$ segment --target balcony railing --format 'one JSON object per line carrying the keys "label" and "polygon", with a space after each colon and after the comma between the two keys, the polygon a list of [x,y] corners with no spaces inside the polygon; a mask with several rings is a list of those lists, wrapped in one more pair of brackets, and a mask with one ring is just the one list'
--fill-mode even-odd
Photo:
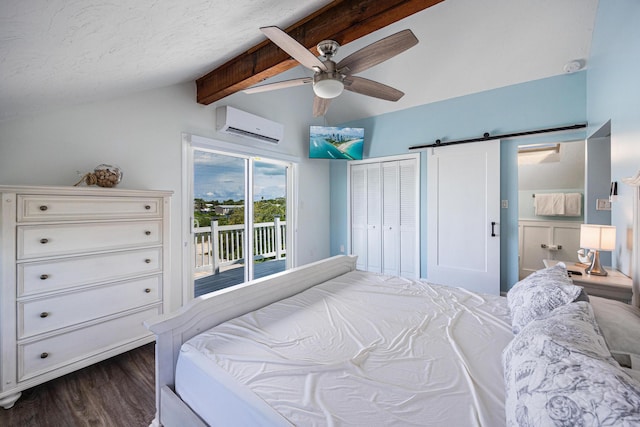
{"label": "balcony railing", "polygon": [[[198,227],[194,228],[195,266],[195,272],[210,272],[214,274],[218,273],[222,267],[228,266],[242,262],[245,258],[244,243],[245,224],[220,226],[217,221],[213,221],[211,227]],[[276,217],[274,222],[258,223],[254,224],[253,235],[253,259],[261,259],[273,258],[277,260],[286,258],[286,221],[281,221]]]}

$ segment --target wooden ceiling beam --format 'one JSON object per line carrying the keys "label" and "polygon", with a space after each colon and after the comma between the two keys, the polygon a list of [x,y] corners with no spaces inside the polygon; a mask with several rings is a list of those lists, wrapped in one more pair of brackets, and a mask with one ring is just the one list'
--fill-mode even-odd
{"label": "wooden ceiling beam", "polygon": [[[439,3],[445,0],[337,0],[284,30],[316,55],[315,47],[318,42],[327,39],[335,40],[343,46],[348,43],[411,15]],[[207,105],[297,66],[297,62],[268,39],[257,45],[196,80],[198,103]]]}

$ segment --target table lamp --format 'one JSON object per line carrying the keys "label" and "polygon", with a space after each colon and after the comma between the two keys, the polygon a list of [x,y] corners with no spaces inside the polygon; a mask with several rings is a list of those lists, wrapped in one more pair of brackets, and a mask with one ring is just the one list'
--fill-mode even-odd
{"label": "table lamp", "polygon": [[615,249],[616,237],[616,230],[615,226],[588,224],[581,224],[580,235],[580,247],[593,250],[593,258],[590,266],[585,269],[585,273],[592,275],[605,276],[609,273],[601,266],[599,256],[599,251],[612,251]]}

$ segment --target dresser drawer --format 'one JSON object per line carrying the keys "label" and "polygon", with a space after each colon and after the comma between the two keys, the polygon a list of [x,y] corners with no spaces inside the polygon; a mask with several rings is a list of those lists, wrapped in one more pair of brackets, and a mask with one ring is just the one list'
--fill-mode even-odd
{"label": "dresser drawer", "polygon": [[72,224],[17,226],[17,259],[21,260],[49,256],[66,255],[105,250],[117,249],[162,243],[162,228],[161,221],[133,221],[127,222],[90,223]]}
{"label": "dresser drawer", "polygon": [[77,286],[116,280],[132,276],[154,273],[162,271],[162,248],[155,247],[147,249],[133,250],[45,261],[26,262],[17,264],[17,291],[18,297],[44,292],[48,292]]}
{"label": "dresser drawer", "polygon": [[66,220],[86,220],[157,217],[162,216],[162,198],[103,197],[95,196],[57,196],[35,195],[19,195],[18,200],[18,222]]}
{"label": "dresser drawer", "polygon": [[33,342],[18,345],[18,380],[22,381],[55,369],[59,368],[139,339],[151,336],[150,332],[142,325],[144,321],[162,312],[158,306],[74,331]]}
{"label": "dresser drawer", "polygon": [[18,335],[19,339],[47,332],[154,303],[161,300],[162,279],[160,275],[122,282],[44,298],[18,302]]}

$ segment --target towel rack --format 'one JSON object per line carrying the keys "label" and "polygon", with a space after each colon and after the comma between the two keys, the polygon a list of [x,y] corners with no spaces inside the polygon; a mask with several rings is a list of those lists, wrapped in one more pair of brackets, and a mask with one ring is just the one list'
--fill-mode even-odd
{"label": "towel rack", "polygon": [[541,248],[543,249],[547,249],[555,251],[556,250],[562,250],[562,245],[553,245],[541,244]]}

